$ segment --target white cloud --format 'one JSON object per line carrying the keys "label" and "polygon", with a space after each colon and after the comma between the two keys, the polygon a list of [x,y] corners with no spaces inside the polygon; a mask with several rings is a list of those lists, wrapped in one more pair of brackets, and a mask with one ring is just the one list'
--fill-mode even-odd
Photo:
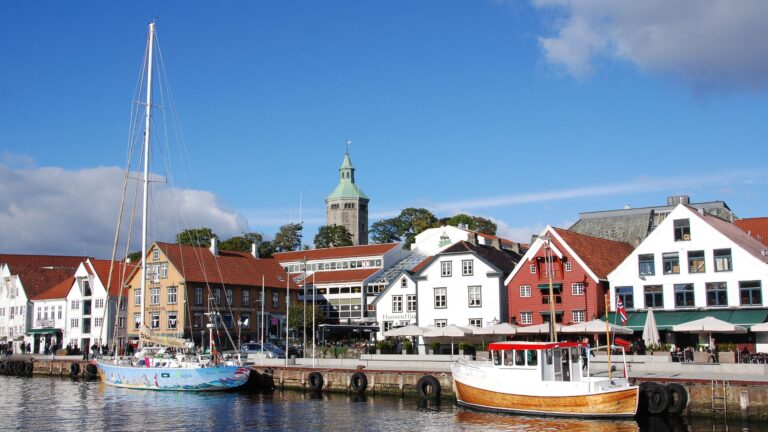
{"label": "white cloud", "polygon": [[[122,186],[123,171],[116,167],[103,167],[73,171],[52,167],[37,167],[14,169],[0,164],[0,225],[4,228],[0,239],[0,250],[5,253],[86,255],[105,258],[110,257]],[[206,191],[171,188],[158,185],[153,196],[155,215],[151,219],[150,240],[174,241],[176,233],[184,229],[207,226],[223,238],[246,231],[247,224],[244,218],[235,212],[223,208],[214,194]],[[135,242],[131,250],[141,249]],[[183,219],[177,218],[176,214],[183,215]]]}
{"label": "white cloud", "polygon": [[534,7],[555,12],[554,35],[538,39],[546,60],[563,68],[577,78],[584,78],[593,73],[596,61],[601,57],[616,58],[628,61],[643,71],[675,76],[700,89],[748,89],[762,91],[768,79],[768,2],[761,0],[654,0],[632,1],[598,0],[533,0]]}
{"label": "white cloud", "polygon": [[538,223],[531,226],[515,227],[509,226],[506,222],[491,218],[492,221],[497,224],[497,229],[496,233],[499,237],[521,243],[529,244],[531,240],[532,235],[538,235],[546,226],[546,224]]}

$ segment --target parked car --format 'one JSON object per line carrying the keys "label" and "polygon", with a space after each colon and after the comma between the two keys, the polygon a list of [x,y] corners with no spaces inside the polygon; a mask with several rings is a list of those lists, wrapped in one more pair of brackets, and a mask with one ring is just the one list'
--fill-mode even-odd
{"label": "parked car", "polygon": [[285,358],[285,353],[281,350],[273,345],[265,343],[263,351],[260,343],[250,342],[242,345],[240,351],[242,353],[247,354],[250,356],[260,356],[263,352],[264,358]]}

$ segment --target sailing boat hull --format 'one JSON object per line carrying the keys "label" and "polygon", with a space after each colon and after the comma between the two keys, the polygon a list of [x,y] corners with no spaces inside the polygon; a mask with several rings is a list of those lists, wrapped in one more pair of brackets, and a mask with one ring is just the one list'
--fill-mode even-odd
{"label": "sailing boat hull", "polygon": [[234,389],[245,385],[248,380],[250,369],[246,367],[221,365],[206,367],[143,367],[112,365],[103,363],[97,363],[98,373],[102,381],[108,385],[126,388],[149,390],[194,391],[217,391]]}

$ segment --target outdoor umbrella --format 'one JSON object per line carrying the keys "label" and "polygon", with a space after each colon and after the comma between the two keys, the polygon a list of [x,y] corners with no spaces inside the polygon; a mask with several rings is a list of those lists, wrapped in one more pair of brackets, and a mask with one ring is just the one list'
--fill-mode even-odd
{"label": "outdoor umbrella", "polygon": [[672,330],[676,332],[681,332],[705,334],[709,334],[709,343],[712,344],[712,333],[747,333],[747,328],[737,325],[712,317],[706,317],[700,319],[672,326]]}
{"label": "outdoor umbrella", "polygon": [[768,322],[764,323],[763,323],[751,326],[750,331],[755,332],[768,332]]}
{"label": "outdoor umbrella", "polygon": [[[542,334],[549,334],[550,330],[550,324],[546,322],[538,325],[524,326],[518,327],[516,330],[517,334],[525,334],[529,335]],[[559,333],[563,325],[556,323],[556,328]]]}
{"label": "outdoor umbrella", "polygon": [[506,335],[508,336],[516,334],[518,327],[509,323],[501,323],[490,326],[479,328],[472,333],[478,335]]}
{"label": "outdoor umbrella", "polygon": [[[606,331],[606,322],[599,319],[597,319],[590,321],[562,327],[560,331],[564,333],[595,334],[604,334]],[[634,331],[628,328],[613,324],[608,324],[612,333],[619,334],[632,334]]]}
{"label": "outdoor umbrella", "polygon": [[473,334],[474,329],[471,327],[464,327],[453,324],[443,327],[435,327],[421,335],[426,338],[437,337],[446,337],[450,338],[451,342],[451,353],[453,353],[453,338],[462,338]]}
{"label": "outdoor umbrella", "polygon": [[660,337],[653,310],[649,308],[647,313],[646,320],[644,325],[642,337],[646,347],[653,347],[660,346]]}
{"label": "outdoor umbrella", "polygon": [[421,336],[425,332],[431,329],[422,327],[421,327],[412,324],[401,327],[391,329],[382,333],[386,337],[410,337]]}

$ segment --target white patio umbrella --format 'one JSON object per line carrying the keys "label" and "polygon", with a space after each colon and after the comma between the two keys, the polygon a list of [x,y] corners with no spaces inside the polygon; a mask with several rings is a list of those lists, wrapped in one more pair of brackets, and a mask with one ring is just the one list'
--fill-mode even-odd
{"label": "white patio umbrella", "polygon": [[751,326],[750,331],[755,332],[768,332],[768,322],[767,322]]}
{"label": "white patio umbrella", "polygon": [[747,333],[747,328],[727,322],[710,316],[696,320],[672,326],[672,330],[677,332],[698,333]]}
{"label": "white patio umbrella", "polygon": [[[604,334],[606,331],[606,322],[599,319],[595,319],[587,322],[579,323],[567,326],[563,326],[560,331],[564,333],[595,334]],[[634,330],[614,324],[609,323],[610,331],[615,334],[632,334]]]}
{"label": "white patio umbrella", "polygon": [[412,324],[401,327],[391,329],[382,333],[383,336],[388,337],[410,337],[421,336],[422,334],[431,329],[424,327],[420,327]]}
{"label": "white patio umbrella", "polygon": [[646,347],[660,346],[660,337],[658,329],[653,310],[649,308],[646,316],[646,320],[644,325],[642,337]]}
{"label": "white patio umbrella", "polygon": [[[517,334],[525,334],[529,335],[540,334],[549,334],[550,330],[550,324],[546,322],[538,325],[525,326],[521,326],[516,329]],[[563,327],[561,324],[555,323],[558,333]]]}
{"label": "white patio umbrella", "polygon": [[472,333],[478,335],[505,335],[507,336],[516,334],[518,327],[512,324],[504,322],[506,323],[501,323],[490,326],[479,328]]}
{"label": "white patio umbrella", "polygon": [[435,327],[421,335],[426,338],[437,337],[448,337],[451,341],[451,353],[453,353],[453,339],[465,337],[473,334],[474,330],[472,327],[464,327],[453,324],[443,327]]}

